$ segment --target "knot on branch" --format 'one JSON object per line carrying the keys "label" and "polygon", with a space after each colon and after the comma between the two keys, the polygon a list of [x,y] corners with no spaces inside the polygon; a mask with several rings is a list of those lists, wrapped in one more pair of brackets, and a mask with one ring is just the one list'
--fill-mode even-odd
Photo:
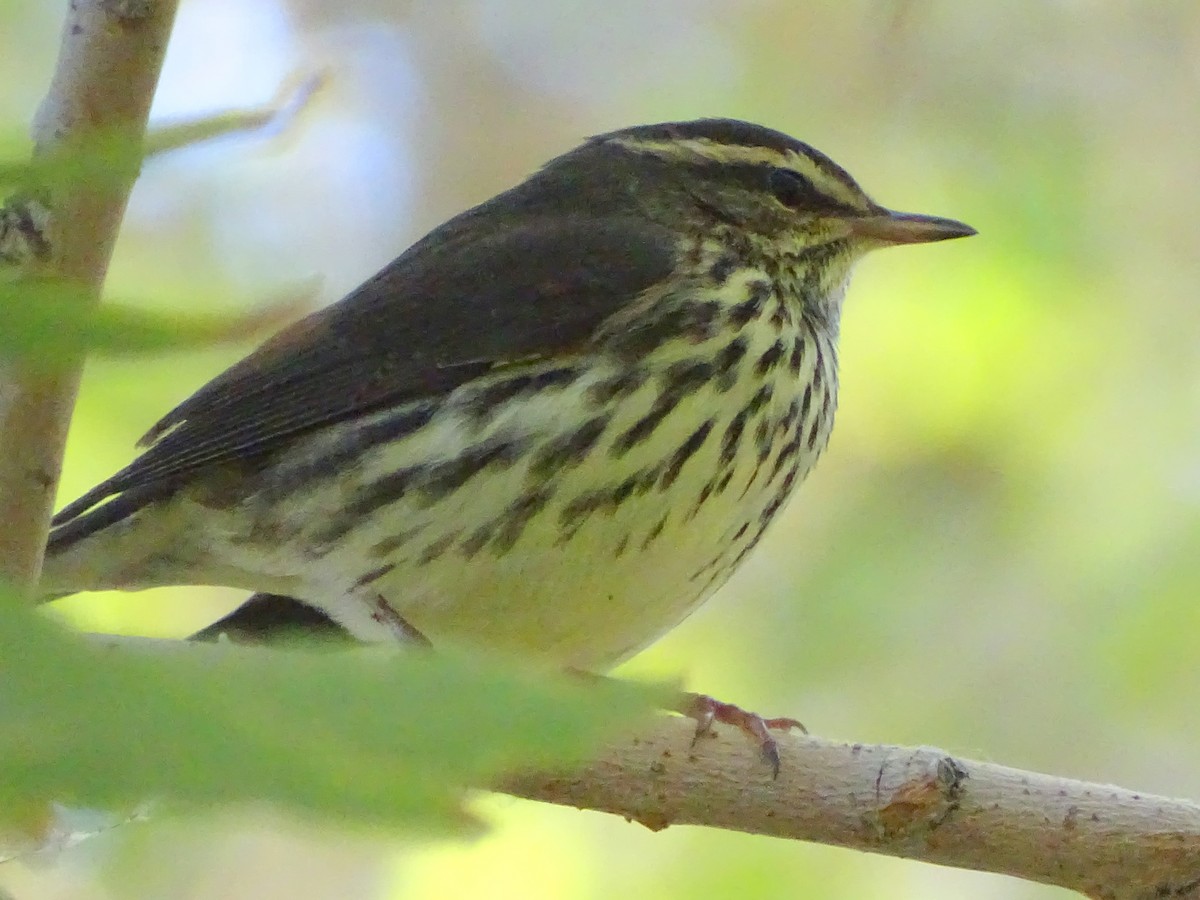
{"label": "knot on branch", "polygon": [[35,196],[15,195],[0,209],[0,266],[21,269],[31,264],[45,262],[49,259],[51,248],[48,233],[50,214],[48,206]]}
{"label": "knot on branch", "polygon": [[959,807],[968,773],[965,767],[952,757],[940,751],[927,748],[919,748],[904,758],[887,757],[880,766],[876,780],[876,805],[872,823],[879,838],[888,842],[922,840],[946,821]]}

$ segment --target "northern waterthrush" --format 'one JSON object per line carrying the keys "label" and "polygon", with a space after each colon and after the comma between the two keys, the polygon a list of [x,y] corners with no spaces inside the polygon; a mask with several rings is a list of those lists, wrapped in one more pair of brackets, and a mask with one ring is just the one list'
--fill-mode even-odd
{"label": "northern waterthrush", "polygon": [[189,583],[226,585],[265,592],[221,625],[324,622],[321,612],[362,641],[424,635],[432,642],[476,643],[587,670],[609,667],[670,629],[722,584],[748,555],[822,452],[830,435],[837,395],[837,340],[843,295],[852,266],[869,249],[967,236],[974,230],[954,220],[891,212],[871,201],[845,171],[809,146],[776,131],[730,119],[638,126],[595,137],[511,189],[435,229],[345,299],[296,323],[193,395],[151,428],[143,455],[57,514],[42,580],[46,594]]}

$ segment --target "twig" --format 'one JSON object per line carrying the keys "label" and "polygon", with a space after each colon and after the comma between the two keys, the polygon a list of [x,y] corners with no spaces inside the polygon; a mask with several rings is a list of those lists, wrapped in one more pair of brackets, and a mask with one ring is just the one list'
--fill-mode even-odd
{"label": "twig", "polygon": [[[148,113],[176,10],[177,0],[76,0],[69,5],[57,69],[34,126],[35,155],[46,157],[69,154],[108,141],[137,150],[143,140]],[[50,512],[60,471],[65,438],[78,386],[82,361],[50,373],[10,360],[0,366],[0,523],[0,575],[21,591],[30,593],[39,573]],[[134,164],[108,178],[86,183],[78,179],[49,191],[43,202],[22,201],[38,215],[21,216],[32,232],[29,243],[42,249],[26,261],[29,274],[62,278],[85,288],[81,301],[89,307],[97,302],[136,170],[137,153],[129,153]]]}
{"label": "twig", "polygon": [[146,143],[147,158],[234,133],[269,129],[280,131],[287,128],[295,118],[300,115],[329,79],[327,73],[320,72],[303,78],[295,76],[285,81],[273,99],[262,106],[227,111],[210,116],[167,123],[154,123],[147,136]]}
{"label": "twig", "polygon": [[611,748],[584,770],[557,776],[532,775],[512,779],[501,789],[526,798],[618,814],[657,830],[673,824],[693,824],[823,843],[952,866],[1005,874],[1068,888],[1105,900],[1200,897],[1200,805],[951,756],[938,749],[840,743],[811,736],[780,736],[782,767],[778,780],[772,780],[755,748],[738,733],[725,729],[691,747],[692,723],[666,718]]}

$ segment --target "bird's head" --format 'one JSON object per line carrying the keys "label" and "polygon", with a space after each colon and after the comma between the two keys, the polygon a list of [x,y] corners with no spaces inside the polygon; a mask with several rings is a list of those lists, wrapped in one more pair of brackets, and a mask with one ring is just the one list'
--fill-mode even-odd
{"label": "bird's head", "polygon": [[644,173],[636,187],[649,207],[658,203],[675,213],[682,211],[784,244],[812,247],[843,240],[860,252],[887,245],[931,242],[975,234],[975,229],[952,219],[890,211],[874,202],[842,167],[814,148],[779,131],[732,119],[704,119],[688,122],[637,126],[597,136],[584,147],[597,157],[609,157],[616,165],[623,154],[633,159],[632,169]]}

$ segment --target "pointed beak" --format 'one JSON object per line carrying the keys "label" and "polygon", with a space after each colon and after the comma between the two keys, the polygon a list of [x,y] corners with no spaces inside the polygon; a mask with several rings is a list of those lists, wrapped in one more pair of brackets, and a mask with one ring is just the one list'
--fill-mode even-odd
{"label": "pointed beak", "polygon": [[932,216],[881,210],[879,214],[852,218],[847,220],[852,237],[887,245],[925,243],[969,236],[977,233],[974,228],[956,220]]}

